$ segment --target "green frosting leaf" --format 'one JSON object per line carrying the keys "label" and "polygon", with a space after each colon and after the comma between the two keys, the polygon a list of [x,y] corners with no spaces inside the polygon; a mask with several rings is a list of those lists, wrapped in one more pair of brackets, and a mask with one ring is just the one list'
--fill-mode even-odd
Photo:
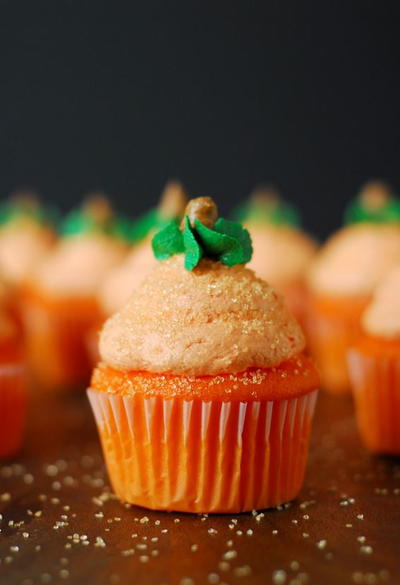
{"label": "green frosting leaf", "polygon": [[131,226],[129,220],[114,214],[104,221],[100,221],[94,217],[84,209],[72,211],[67,215],[62,223],[60,231],[63,236],[72,236],[85,233],[100,233],[124,240],[129,242]]}
{"label": "green frosting leaf", "polygon": [[165,228],[158,232],[152,239],[152,244],[153,252],[157,259],[162,260],[166,259],[175,254],[184,252],[184,246],[182,234],[176,222],[171,221]]}
{"label": "green frosting leaf", "polygon": [[25,219],[30,219],[41,225],[47,225],[51,226],[57,224],[59,220],[59,213],[57,209],[50,205],[43,205],[37,204],[32,206],[23,202],[10,200],[0,204],[0,227],[9,223],[18,222]]}
{"label": "green frosting leaf", "polygon": [[296,227],[301,225],[300,216],[296,208],[289,203],[280,200],[269,203],[256,201],[250,201],[239,206],[238,206],[233,214],[234,219],[241,223],[245,222],[258,223],[268,223],[276,225],[287,225]]}
{"label": "green frosting leaf", "polygon": [[190,225],[189,217],[185,216],[183,233],[179,228],[176,223],[172,221],[153,237],[152,245],[156,259],[163,260],[175,254],[185,253],[185,268],[192,271],[199,263],[201,258],[205,257],[219,261],[228,266],[247,263],[252,257],[252,251],[251,239],[248,231],[239,224],[221,218],[217,220],[213,229],[209,228],[196,219],[194,228]]}
{"label": "green frosting leaf", "polygon": [[387,201],[384,205],[374,208],[365,205],[362,198],[358,197],[349,204],[346,209],[344,215],[344,223],[349,224],[364,222],[377,223],[383,223],[400,222],[400,199],[393,197],[388,197]]}

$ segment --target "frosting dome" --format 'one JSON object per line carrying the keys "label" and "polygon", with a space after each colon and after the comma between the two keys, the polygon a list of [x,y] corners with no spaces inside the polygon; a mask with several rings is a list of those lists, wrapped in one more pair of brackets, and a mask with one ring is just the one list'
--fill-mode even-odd
{"label": "frosting dome", "polygon": [[343,228],[336,234],[329,239],[311,266],[308,277],[310,288],[315,291],[333,295],[350,295],[359,296],[371,294],[376,286],[389,271],[400,262],[400,225],[388,224],[358,223]]}
{"label": "frosting dome", "polygon": [[362,318],[362,324],[365,331],[372,335],[387,338],[400,338],[400,264],[389,273],[379,286],[375,290],[372,301],[366,310]]}
{"label": "frosting dome", "polygon": [[253,255],[248,267],[255,271],[257,276],[266,280],[271,284],[279,288],[304,277],[304,273],[308,268],[310,263],[316,252],[316,244],[309,236],[294,228],[284,225],[278,226],[263,224],[255,224],[249,223],[247,227],[251,235],[253,246]]}
{"label": "frosting dome", "polygon": [[122,261],[125,253],[125,247],[119,241],[100,233],[84,233],[73,237],[63,238],[39,266],[35,274],[35,284],[52,294],[59,295],[66,294],[80,296],[91,296],[95,294],[99,285],[108,271]]}
{"label": "frosting dome", "polygon": [[304,347],[304,339],[300,327],[285,307],[281,296],[242,265],[230,267],[205,258],[193,271],[184,270],[184,255],[177,255],[159,263],[132,296],[125,307],[107,321],[100,336],[100,352],[102,361],[119,370],[143,370],[160,373],[167,372],[184,375],[209,375],[239,372],[251,367],[273,367],[302,351]]}

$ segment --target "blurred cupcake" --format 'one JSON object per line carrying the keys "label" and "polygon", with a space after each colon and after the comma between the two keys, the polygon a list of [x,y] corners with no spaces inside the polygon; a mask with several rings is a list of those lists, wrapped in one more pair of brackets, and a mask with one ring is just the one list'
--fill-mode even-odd
{"label": "blurred cupcake", "polygon": [[244,224],[251,234],[253,245],[253,258],[247,266],[254,270],[257,276],[265,280],[284,295],[287,305],[299,321],[303,321],[306,302],[305,293],[304,275],[316,251],[316,243],[306,234],[299,227],[300,222],[298,214],[294,207],[281,200],[276,192],[268,187],[257,190],[251,197],[248,203],[238,208],[235,215],[236,219]]}
{"label": "blurred cupcake", "polygon": [[233,513],[278,505],[295,497],[301,487],[307,456],[309,436],[318,383],[317,370],[303,353],[304,339],[300,327],[285,307],[281,296],[243,265],[252,257],[249,233],[237,223],[217,218],[217,210],[211,198],[199,198],[189,202],[181,228],[172,221],[153,238],[153,249],[159,263],[120,311],[106,322],[100,340],[101,362],[94,372],[88,392],[97,423],[111,481],[120,500],[154,509],[212,513]]}
{"label": "blurred cupcake", "polygon": [[0,206],[0,271],[5,279],[14,289],[12,297],[13,311],[17,319],[20,320],[19,293],[24,283],[30,276],[38,264],[49,251],[55,242],[54,224],[56,220],[56,212],[50,207],[41,206],[35,194],[29,192],[21,192],[16,194]]}
{"label": "blurred cupcake", "polygon": [[316,360],[320,370],[322,387],[330,392],[341,393],[350,391],[346,360],[347,349],[356,342],[360,332],[360,318],[376,286],[394,266],[400,262],[400,210],[397,201],[384,191],[381,183],[369,184],[356,201],[351,204],[345,216],[351,222],[333,235],[322,248],[310,269],[308,277],[309,291],[309,313],[307,321],[307,332],[310,349]]}
{"label": "blurred cupcake", "polygon": [[26,329],[28,354],[33,373],[38,383],[42,388],[55,389],[86,384],[90,373],[90,362],[86,341],[87,332],[99,321],[99,311],[96,299],[97,290],[108,271],[121,262],[126,252],[126,245],[124,240],[125,226],[112,212],[108,203],[102,196],[88,199],[80,211],[72,212],[65,220],[62,227],[62,236],[54,249],[39,265],[26,288],[24,299],[24,320]]}
{"label": "blurred cupcake", "polygon": [[400,455],[400,291],[400,265],[391,271],[377,288],[370,303],[362,316],[362,333],[357,343],[348,353],[348,363],[351,383],[354,395],[359,430],[366,447],[373,452]]}
{"label": "blurred cupcake", "polygon": [[0,457],[7,457],[15,454],[21,446],[26,416],[26,387],[25,366],[18,331],[14,321],[7,312],[8,295],[5,284],[0,280]]}
{"label": "blurred cupcake", "polygon": [[172,220],[180,221],[186,204],[186,196],[183,186],[178,181],[169,181],[162,194],[159,206],[151,210],[135,223],[131,232],[134,245],[121,265],[110,271],[99,289],[98,299],[100,307],[105,318],[119,310],[127,301],[133,290],[137,288],[157,263],[152,250],[151,243],[154,233]]}

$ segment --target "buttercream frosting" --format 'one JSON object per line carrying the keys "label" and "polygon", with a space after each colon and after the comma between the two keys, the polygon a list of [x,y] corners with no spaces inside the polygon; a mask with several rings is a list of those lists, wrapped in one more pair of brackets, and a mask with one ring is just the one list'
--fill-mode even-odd
{"label": "buttercream frosting", "polygon": [[388,274],[378,286],[375,291],[371,302],[364,313],[362,319],[362,324],[365,331],[371,335],[386,338],[400,338],[400,264]]}
{"label": "buttercream frosting", "polygon": [[316,292],[335,296],[366,296],[371,294],[377,285],[391,269],[400,263],[400,225],[388,224],[359,223],[347,226],[331,237],[317,256],[310,269],[308,276],[308,281],[311,289]]}
{"label": "buttercream frosting", "polygon": [[160,373],[169,372],[181,375],[210,375],[240,372],[252,367],[273,367],[303,351],[304,339],[300,327],[287,310],[280,295],[250,270],[241,265],[230,267],[205,258],[193,271],[184,269],[184,256],[180,254],[160,262],[131,297],[127,304],[105,323],[100,338],[100,355],[105,363],[119,370],[143,370]]}
{"label": "buttercream frosting", "polygon": [[39,266],[35,274],[34,279],[36,286],[54,295],[62,295],[66,294],[80,297],[93,296],[109,270],[121,262],[126,252],[125,246],[115,239],[100,233],[83,233],[72,237],[63,238]]}

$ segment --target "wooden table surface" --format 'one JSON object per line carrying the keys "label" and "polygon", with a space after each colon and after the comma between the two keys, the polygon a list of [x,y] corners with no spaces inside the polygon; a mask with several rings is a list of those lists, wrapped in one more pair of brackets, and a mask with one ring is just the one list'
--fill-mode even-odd
{"label": "wooden table surface", "polygon": [[321,394],[318,404],[306,479],[299,498],[283,509],[235,516],[195,516],[172,513],[157,513],[122,505],[112,495],[104,467],[93,420],[85,396],[68,397],[32,408],[24,453],[0,466],[0,585],[40,585],[45,583],[72,585],[166,585],[235,584],[314,585],[381,584],[396,585],[400,584],[400,460],[370,457],[361,446],[356,430],[350,397],[336,398]]}

